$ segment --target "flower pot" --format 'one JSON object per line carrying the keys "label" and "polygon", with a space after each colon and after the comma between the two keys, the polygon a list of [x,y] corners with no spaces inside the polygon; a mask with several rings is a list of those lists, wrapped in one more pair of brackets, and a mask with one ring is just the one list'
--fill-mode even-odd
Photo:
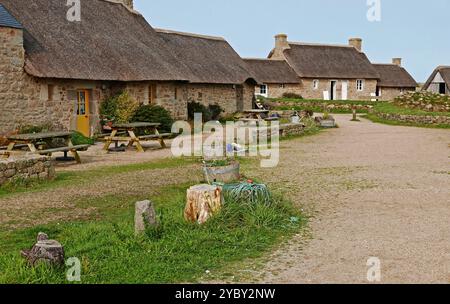
{"label": "flower pot", "polygon": [[326,120],[321,120],[320,122],[320,126],[324,128],[335,128],[336,126],[335,120],[332,120],[328,119]]}
{"label": "flower pot", "polygon": [[218,182],[227,183],[239,180],[240,178],[240,164],[236,161],[232,161],[229,165],[225,166],[220,166],[214,167],[207,164],[203,166],[203,170],[206,180],[210,182]]}

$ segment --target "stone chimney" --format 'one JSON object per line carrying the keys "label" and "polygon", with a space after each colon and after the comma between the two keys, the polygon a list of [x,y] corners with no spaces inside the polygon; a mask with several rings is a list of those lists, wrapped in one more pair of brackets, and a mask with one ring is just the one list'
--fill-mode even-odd
{"label": "stone chimney", "polygon": [[271,59],[285,59],[284,52],[285,50],[290,49],[290,47],[288,41],[288,36],[285,34],[279,34],[275,36],[275,46]]}
{"label": "stone chimney", "polygon": [[134,9],[133,4],[133,0],[121,0],[119,1],[123,2],[124,5],[128,7],[128,8],[132,10]]}
{"label": "stone chimney", "polygon": [[362,52],[362,39],[360,38],[350,38],[349,41],[349,45],[354,47],[360,52]]}
{"label": "stone chimney", "polygon": [[393,58],[392,61],[393,64],[401,67],[402,65],[402,58]]}

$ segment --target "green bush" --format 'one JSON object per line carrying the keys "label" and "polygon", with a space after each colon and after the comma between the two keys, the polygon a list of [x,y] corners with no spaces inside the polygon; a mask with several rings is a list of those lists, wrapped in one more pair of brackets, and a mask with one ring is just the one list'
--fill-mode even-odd
{"label": "green bush", "polygon": [[81,132],[74,131],[72,135],[71,142],[72,140],[73,145],[85,145],[87,144],[92,145],[96,142],[91,138],[89,138],[80,133]]}
{"label": "green bush", "polygon": [[205,122],[213,120],[218,120],[221,116],[224,111],[223,110],[220,106],[216,104],[210,105],[207,107],[204,105],[200,103],[193,101],[188,103],[188,116],[189,120],[193,120],[194,118],[194,114],[197,113],[201,113],[203,118],[204,123]]}
{"label": "green bush", "polygon": [[287,92],[285,93],[284,93],[282,97],[288,99],[303,99],[303,97],[301,95],[293,93]]}
{"label": "green bush", "polygon": [[139,106],[139,103],[126,92],[121,93],[121,94],[108,98],[101,103],[100,108],[100,115],[103,120],[108,120],[120,123],[126,123],[130,122],[135,113]]}
{"label": "green bush", "polygon": [[159,106],[151,105],[141,105],[137,110],[131,120],[133,122],[144,122],[161,123],[160,130],[166,132],[170,132],[173,122],[174,122],[171,116],[169,111]]}
{"label": "green bush", "polygon": [[53,128],[52,124],[48,123],[44,123],[46,124],[38,125],[27,125],[19,126],[18,131],[19,134],[29,134],[34,133],[49,132],[53,130]]}

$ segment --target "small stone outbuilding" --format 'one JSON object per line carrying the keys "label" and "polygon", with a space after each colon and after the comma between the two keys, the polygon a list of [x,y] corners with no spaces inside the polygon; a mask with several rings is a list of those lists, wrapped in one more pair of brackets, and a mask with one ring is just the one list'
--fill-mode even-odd
{"label": "small stone outbuilding", "polygon": [[433,72],[425,84],[422,90],[428,91],[433,93],[450,95],[450,66],[438,66]]}

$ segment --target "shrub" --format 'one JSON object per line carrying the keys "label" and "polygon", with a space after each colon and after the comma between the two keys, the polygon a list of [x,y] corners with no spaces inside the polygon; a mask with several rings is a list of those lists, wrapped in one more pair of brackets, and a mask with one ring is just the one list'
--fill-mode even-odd
{"label": "shrub", "polygon": [[220,106],[216,104],[212,105],[206,106],[200,103],[193,101],[188,103],[188,116],[189,120],[193,120],[194,118],[194,114],[197,113],[201,113],[203,118],[204,123],[205,122],[213,120],[218,120],[224,111]]}
{"label": "shrub", "polygon": [[74,131],[71,138],[73,145],[83,145],[87,144],[92,145],[96,142],[94,140],[85,136],[79,132]]}
{"label": "shrub", "polygon": [[284,93],[282,97],[288,99],[303,99],[303,97],[301,95],[293,93],[287,92],[285,93]]}
{"label": "shrub", "polygon": [[126,123],[130,122],[135,113],[139,106],[139,103],[133,98],[129,96],[128,92],[123,92],[123,93],[107,99],[102,102],[100,106],[100,114],[103,119],[114,121],[120,123]]}
{"label": "shrub", "polygon": [[215,104],[208,106],[209,112],[210,110],[212,120],[218,120],[221,116],[221,115],[224,111],[219,105]]}
{"label": "shrub", "polygon": [[131,120],[131,121],[136,122],[149,122],[160,123],[161,125],[160,130],[166,132],[170,132],[173,122],[174,122],[171,116],[169,111],[159,106],[151,105],[141,105],[137,110]]}
{"label": "shrub", "polygon": [[46,124],[36,125],[27,125],[19,126],[18,131],[19,134],[42,133],[40,132],[49,132],[53,130],[53,125],[50,123],[44,123]]}
{"label": "shrub", "polygon": [[132,118],[136,112],[139,106],[139,104],[134,98],[130,97],[128,93],[124,92],[117,97],[116,120],[116,122],[121,123],[125,123],[130,122]]}

